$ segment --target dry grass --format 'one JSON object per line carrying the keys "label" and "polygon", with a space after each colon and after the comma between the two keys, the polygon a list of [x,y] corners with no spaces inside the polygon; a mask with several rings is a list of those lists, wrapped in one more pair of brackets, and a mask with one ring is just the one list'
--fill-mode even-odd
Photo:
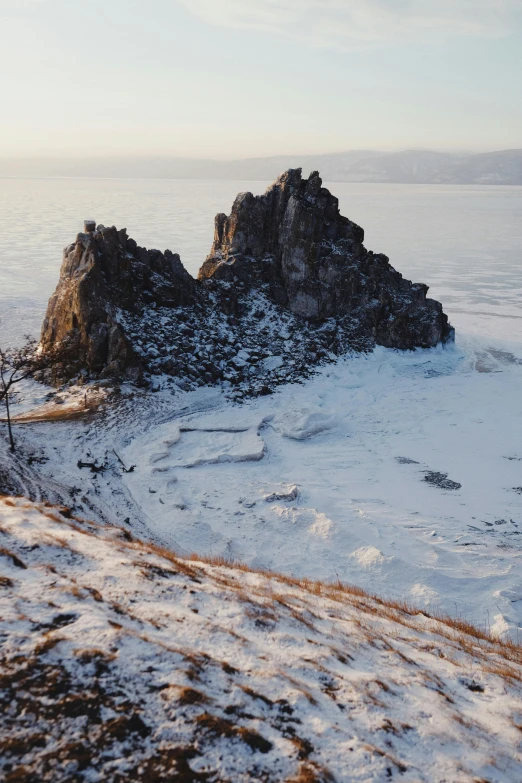
{"label": "dry grass", "polygon": [[261,701],[268,706],[273,706],[273,701],[262,694],[249,687],[250,686],[240,685],[241,690],[252,699]]}
{"label": "dry grass", "polygon": [[234,675],[239,673],[239,669],[236,668],[226,661],[222,661],[221,666],[224,672],[229,675],[229,676]]}
{"label": "dry grass", "polygon": [[50,636],[49,634],[45,634],[43,638],[37,645],[34,650],[34,654],[39,657],[47,653],[56,647],[60,643],[66,639],[60,636]]}
{"label": "dry grass", "polygon": [[178,704],[182,706],[205,704],[209,702],[209,698],[205,694],[200,691],[190,687],[181,688],[177,700]]}
{"label": "dry grass", "polygon": [[301,764],[297,775],[287,779],[284,783],[334,783],[334,778],[325,766],[308,761]]}
{"label": "dry grass", "polygon": [[[496,675],[508,683],[522,683],[522,648],[511,642],[502,642],[463,619],[430,614],[407,602],[389,601],[350,585],[295,578],[231,563],[224,558],[182,557],[168,549],[131,538],[126,530],[86,522],[54,508],[41,506],[41,510],[54,523],[47,539],[50,544],[76,552],[74,545],[81,547],[80,533],[100,540],[99,557],[103,556],[102,542],[125,553],[124,562],[129,561],[145,579],[154,580],[177,595],[177,587],[191,587],[187,579],[202,585],[195,591],[241,602],[240,621],[245,614],[261,625],[291,618],[305,627],[298,630],[301,637],[313,636],[304,629],[318,630],[322,640],[307,639],[309,659],[301,656],[307,682],[296,667],[289,675],[270,660],[266,675],[293,694],[287,697],[302,707],[304,698],[312,705],[328,705],[328,697],[335,701],[340,668],[336,661],[348,666],[352,657],[342,645],[367,654],[369,644],[381,651],[383,657],[407,662],[410,675],[429,688],[433,699],[455,722],[452,728],[476,729],[473,719],[458,714],[441,678],[429,672],[426,655],[439,656],[439,641],[447,660]],[[201,748],[221,737],[246,745],[259,760],[272,749],[272,743],[259,732],[239,722],[256,718],[258,727],[281,702],[275,689],[268,692],[272,698],[234,679],[239,671],[230,663],[178,648],[155,638],[151,626],[160,627],[154,619],[134,615],[123,598],[123,605],[108,601],[106,605],[115,612],[111,626],[116,630],[113,651],[125,633],[182,657],[175,670],[186,677],[185,685],[159,683],[166,706],[176,715],[189,716],[196,730],[194,747]],[[391,743],[413,728],[389,711],[393,696],[400,698],[394,679],[381,674],[382,679],[366,680],[357,698],[387,710],[390,717],[381,716],[369,738],[378,744],[366,744],[366,752],[379,757],[390,778],[408,770]],[[285,783],[333,783],[331,772],[313,761],[314,748],[308,738],[297,736],[300,721],[282,714],[277,725],[295,770]],[[206,773],[192,775],[189,763],[192,752],[182,748],[178,759],[177,750],[160,751],[167,756],[155,758],[131,779],[157,779],[148,775],[172,761],[168,774],[184,783],[209,779]],[[223,712],[217,708],[218,702],[205,694],[212,669],[226,684],[225,694],[241,688],[240,706],[230,705]],[[111,671],[112,658],[96,647],[74,651],[75,663],[96,671],[96,677]],[[74,641],[61,636],[64,623],[44,633],[33,655],[43,656],[61,642],[69,649]],[[69,591],[78,598],[103,601],[101,594],[93,588],[78,585],[65,574],[58,575],[68,583],[55,588]],[[58,695],[54,709],[70,712],[73,717],[83,709],[84,693]],[[101,726],[116,742],[129,729],[127,717],[121,714]],[[352,687],[346,687],[338,697],[338,707],[343,710],[354,701]],[[216,625],[202,611],[200,621],[216,632],[232,632]],[[510,719],[514,736],[522,732],[519,714]],[[11,501],[8,505],[22,507],[21,503]],[[413,660],[405,654],[413,649]],[[406,667],[396,667],[402,675]],[[328,628],[325,640],[324,623]]]}
{"label": "dry grass", "polygon": [[267,740],[263,737],[255,730],[237,726],[230,721],[221,717],[205,712],[195,718],[194,722],[200,731],[208,735],[216,737],[222,737],[230,739],[238,739],[242,741],[246,744],[254,751],[265,753],[269,752],[273,748],[272,743]]}
{"label": "dry grass", "polygon": [[[91,415],[97,410],[98,406],[83,408],[78,409],[70,408],[60,408],[44,410],[37,410],[11,418],[12,424],[24,424],[41,423],[57,421],[66,421],[83,419]],[[0,422],[6,422],[5,418],[0,418]]]}
{"label": "dry grass", "polygon": [[96,589],[92,587],[88,586],[84,586],[81,588],[91,594],[95,601],[99,602],[103,602],[104,600],[102,594]]}
{"label": "dry grass", "polygon": [[68,585],[63,585],[58,588],[62,593],[67,593],[78,599],[84,599],[86,596],[86,594],[82,588],[80,588],[75,584],[66,584]]}
{"label": "dry grass", "polygon": [[[333,582],[291,577],[266,569],[259,569],[221,557],[206,557],[194,554],[184,558],[167,548],[143,541],[129,539],[128,531],[114,526],[114,530],[123,538],[122,547],[150,555],[154,555],[173,564],[176,570],[199,584],[207,574],[216,582],[234,593],[234,598],[254,606],[253,594],[257,594],[264,602],[257,605],[259,611],[268,612],[267,602],[290,613],[294,619],[313,630],[316,615],[307,605],[295,606],[296,597],[287,591],[302,590],[311,596],[323,598],[342,605],[348,604],[358,611],[359,617],[349,618],[366,632],[368,642],[373,643],[377,638],[382,645],[383,638],[361,620],[364,615],[385,619],[419,634],[428,631],[450,642],[456,651],[464,652],[482,661],[487,661],[490,671],[511,681],[522,681],[522,673],[516,668],[522,665],[522,646],[512,641],[496,638],[488,629],[478,627],[461,617],[429,612],[409,602],[385,599],[359,587],[337,581]],[[0,500],[10,507],[31,508],[35,506],[50,519],[61,524],[65,523],[75,531],[96,537],[101,530],[106,535],[108,527],[76,517],[67,509],[60,510],[47,504],[33,504],[24,498],[18,499],[0,496]],[[239,574],[251,574],[269,580],[270,584],[246,586]],[[396,648],[391,649],[411,666],[417,664]],[[139,564],[151,573],[159,566],[143,562]],[[208,573],[208,566],[220,568],[219,573]],[[13,557],[9,551],[0,549],[0,553]],[[278,617],[272,616],[269,621],[275,622]],[[284,592],[276,586],[287,588]],[[176,573],[168,569],[171,576]]]}
{"label": "dry grass", "polygon": [[296,691],[304,696],[311,705],[317,706],[317,701],[307,688],[302,685],[299,681],[287,673],[281,670],[276,673],[283,679],[289,682],[293,686]]}
{"label": "dry grass", "polygon": [[515,669],[514,667],[502,662],[494,664],[486,664],[483,668],[484,671],[491,673],[511,682],[517,682],[522,683],[522,673],[519,669]]}
{"label": "dry grass", "polygon": [[296,735],[289,737],[291,743],[294,745],[297,751],[297,758],[301,761],[306,759],[314,752],[314,748],[311,742],[305,738],[302,738]]}
{"label": "dry grass", "polygon": [[450,718],[468,730],[476,729],[478,724],[475,724],[458,713],[452,713]]}
{"label": "dry grass", "polygon": [[385,758],[393,764],[401,774],[407,771],[407,766],[389,752],[378,747],[370,743],[365,743],[363,746],[365,749],[372,753]]}
{"label": "dry grass", "polygon": [[169,549],[150,542],[136,541],[132,542],[131,548],[157,555],[161,558],[169,561],[176,566],[180,572],[195,582],[202,582],[199,577],[203,575],[202,570],[189,564],[188,559],[181,558]]}
{"label": "dry grass", "polygon": [[117,655],[114,653],[110,654],[103,650],[98,648],[87,648],[85,649],[78,649],[74,650],[74,655],[84,664],[89,662],[102,660],[106,662],[110,662],[116,659]]}
{"label": "dry grass", "polygon": [[15,567],[25,570],[27,567],[16,554],[4,547],[0,547],[0,557],[4,557],[10,560]]}
{"label": "dry grass", "polygon": [[[83,419],[91,416],[99,410],[101,405],[107,402],[107,396],[102,393],[96,393],[91,390],[86,399],[74,399],[59,405],[55,402],[45,403],[25,413],[12,417],[11,420],[13,424],[25,424],[60,421],[66,421]],[[1,417],[0,422],[5,423],[6,419]]]}

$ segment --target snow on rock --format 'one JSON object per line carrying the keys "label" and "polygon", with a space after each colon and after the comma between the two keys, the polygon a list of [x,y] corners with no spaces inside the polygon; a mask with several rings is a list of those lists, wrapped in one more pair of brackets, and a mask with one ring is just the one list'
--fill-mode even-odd
{"label": "snow on rock", "polygon": [[382,564],[385,559],[382,553],[375,546],[368,546],[364,547],[361,547],[352,553],[352,557],[356,559],[358,563],[364,567],[370,567]]}
{"label": "snow on rock", "polygon": [[522,601],[522,585],[518,585],[511,589],[501,590],[496,593],[499,597],[505,598],[512,602]]}
{"label": "snow on rock", "polygon": [[415,610],[377,600],[357,589],[302,580],[182,558],[138,540],[122,529],[86,522],[65,511],[19,499],[0,499],[0,631],[2,639],[0,679],[0,777],[5,780],[74,781],[261,781],[268,783],[401,780],[407,783],[484,780],[511,783],[519,779],[522,762],[522,650],[496,642],[462,623],[437,620]]}
{"label": "snow on rock", "polygon": [[260,461],[265,453],[265,444],[259,432],[263,422],[251,417],[249,422],[238,422],[237,417],[225,418],[220,421],[218,415],[189,417],[181,424],[171,424],[163,425],[147,435],[144,442],[134,443],[122,450],[127,461],[144,460],[150,465],[154,465],[153,472],[165,473],[177,468],[190,468],[198,466],[227,462]]}
{"label": "snow on rock", "polygon": [[[263,458],[265,446],[263,441],[255,429],[244,432],[209,432],[194,430],[184,430],[181,437],[180,453],[170,452],[166,458],[162,457],[161,461],[163,469],[182,467],[188,468],[200,465],[229,462],[257,461]],[[168,459],[168,463],[163,464],[163,459]]]}
{"label": "snow on rock", "polygon": [[266,370],[273,370],[278,369],[282,367],[284,363],[283,356],[267,356],[263,361],[263,365]]}
{"label": "snow on rock", "polygon": [[281,522],[281,530],[287,534],[292,533],[301,542],[299,548],[302,556],[306,550],[312,558],[313,552],[316,543],[314,539],[317,538],[328,539],[333,526],[332,521],[327,515],[312,508],[282,505],[275,505],[273,509]]}
{"label": "snow on rock", "polygon": [[297,440],[304,440],[326,432],[334,427],[336,422],[336,416],[330,413],[326,413],[320,410],[314,411],[306,409],[290,410],[283,412],[273,419],[271,426],[285,437]]}
{"label": "snow on rock", "polygon": [[505,636],[509,633],[509,624],[503,614],[499,613],[499,614],[494,615],[493,620],[490,631],[492,636],[495,637],[501,638]]}
{"label": "snow on rock", "polygon": [[298,486],[294,485],[282,485],[278,490],[264,496],[264,500],[269,503],[273,503],[277,501],[291,501],[296,500],[299,494]]}

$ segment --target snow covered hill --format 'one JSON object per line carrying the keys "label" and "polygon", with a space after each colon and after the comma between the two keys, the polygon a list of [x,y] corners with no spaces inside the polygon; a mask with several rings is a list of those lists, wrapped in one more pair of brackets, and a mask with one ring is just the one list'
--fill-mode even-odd
{"label": "snow covered hill", "polygon": [[2,643],[0,678],[0,777],[6,781],[108,781],[249,781],[307,783],[367,781],[516,783],[522,768],[522,651],[516,645],[495,641],[465,623],[438,620],[405,605],[380,601],[357,589],[255,571],[222,563],[182,558],[134,538],[126,530],[83,521],[68,511],[5,496],[0,501],[0,636]]}
{"label": "snow covered hill", "polygon": [[368,150],[351,150],[342,152],[311,155],[281,155],[266,157],[223,161],[167,157],[128,157],[84,159],[64,158],[22,158],[13,156],[0,158],[0,177],[48,177],[129,178],[224,180],[252,180],[269,181],[277,171],[299,167],[321,170],[328,181],[363,182],[476,184],[481,185],[522,185],[522,150],[517,149],[478,153],[459,153],[414,149],[395,152]]}

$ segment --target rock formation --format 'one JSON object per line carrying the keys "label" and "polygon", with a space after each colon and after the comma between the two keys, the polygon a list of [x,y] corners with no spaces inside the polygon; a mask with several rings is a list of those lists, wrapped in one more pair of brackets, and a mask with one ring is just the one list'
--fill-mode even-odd
{"label": "rock formation", "polygon": [[77,235],[76,241],[65,249],[58,287],[49,302],[42,330],[41,343],[44,350],[65,340],[72,346],[76,361],[64,371],[70,375],[85,367],[92,373],[102,373],[106,375],[123,375],[136,379],[141,372],[141,362],[117,317],[120,310],[137,312],[146,304],[169,306],[187,305],[193,301],[195,293],[195,281],[185,270],[177,254],[141,248],[127,236],[126,230],[99,226],[97,230],[93,221],[85,221],[85,232]]}
{"label": "rock formation", "polygon": [[375,343],[402,349],[433,346],[454,336],[439,302],[426,298],[427,285],[410,283],[391,267],[386,256],[365,250],[363,229],[339,214],[338,200],[325,189],[316,171],[304,180],[299,169],[286,171],[261,197],[246,193],[236,197],[230,216],[217,215],[214,244],[195,281],[185,270],[177,254],[139,248],[123,229],[96,227],[95,221],[86,221],[85,229],[65,251],[59,284],[49,303],[41,338],[43,350],[67,342],[71,358],[58,374],[60,381],[78,376],[140,379],[143,373],[168,375],[182,388],[221,381],[250,393],[261,393],[275,383],[305,377],[314,366],[350,350],[370,350]]}
{"label": "rock formation", "polygon": [[271,294],[278,303],[288,306],[292,313],[303,318],[318,320],[349,315],[365,324],[378,344],[403,349],[433,346],[450,338],[451,328],[439,302],[425,298],[429,287],[422,284],[413,284],[390,266],[387,256],[367,251],[363,244],[364,230],[340,214],[337,199],[324,187],[317,171],[303,180],[300,168],[283,173],[264,195],[255,197],[250,193],[238,194],[229,217],[221,214],[216,217],[214,245],[199,274],[199,279],[241,280],[245,282],[263,281],[269,285]]}

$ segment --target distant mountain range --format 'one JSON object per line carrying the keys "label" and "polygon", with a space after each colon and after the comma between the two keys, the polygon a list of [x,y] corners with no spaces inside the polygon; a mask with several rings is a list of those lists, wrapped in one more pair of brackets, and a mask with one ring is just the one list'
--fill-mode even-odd
{"label": "distant mountain range", "polygon": [[148,157],[144,156],[76,158],[0,158],[0,177],[91,177],[236,180],[273,180],[278,173],[289,168],[302,167],[305,175],[317,169],[324,180],[367,183],[453,184],[496,185],[522,185],[522,148],[477,154],[436,152],[423,150],[408,150],[390,153],[363,150],[315,155],[285,155],[224,161],[169,157]]}

